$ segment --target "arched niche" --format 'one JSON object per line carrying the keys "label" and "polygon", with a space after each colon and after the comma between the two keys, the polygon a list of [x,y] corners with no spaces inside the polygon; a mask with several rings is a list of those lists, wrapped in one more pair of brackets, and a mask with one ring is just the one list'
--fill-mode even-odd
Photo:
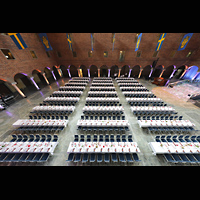
{"label": "arched niche", "polygon": [[79,69],[83,69],[82,70],[83,77],[88,77],[88,71],[86,66],[84,65],[80,65]]}
{"label": "arched niche", "polygon": [[157,66],[156,66],[152,73],[151,77],[159,77],[162,72],[164,68],[164,66],[163,65],[159,65]]}
{"label": "arched niche", "polygon": [[151,72],[152,66],[150,65],[148,65],[144,67],[141,74],[140,78],[150,79],[149,78]]}
{"label": "arched niche", "polygon": [[131,72],[130,77],[137,78],[138,78],[140,72],[141,66],[140,65],[136,65],[133,67],[132,68]]}
{"label": "arched niche", "polygon": [[48,80],[50,84],[55,81],[54,77],[53,76],[50,68],[49,67],[45,67],[44,70],[45,75]]}
{"label": "arched niche", "polygon": [[62,70],[63,76],[64,77],[69,78],[69,74],[67,70],[67,67],[63,65],[60,65],[60,69]]}
{"label": "arched niche", "polygon": [[69,69],[70,71],[71,77],[78,77],[78,73],[77,68],[73,65],[69,65]]}
{"label": "arched niche", "polygon": [[198,67],[196,66],[190,66],[186,71],[186,72],[181,79],[183,79],[192,80],[194,76],[195,76],[198,70]]}
{"label": "arched niche", "polygon": [[91,65],[90,68],[90,77],[98,77],[98,69],[96,65]]}
{"label": "arched niche", "polygon": [[58,71],[59,67],[57,66],[53,66],[53,72],[57,80],[61,78],[59,72]]}
{"label": "arched niche", "polygon": [[126,65],[125,65],[121,68],[120,75],[120,76],[127,77],[128,77],[129,73],[130,66]]}
{"label": "arched niche", "polygon": [[34,69],[32,72],[32,76],[34,77],[34,81],[39,85],[39,87],[42,85],[47,85],[47,84],[40,70],[38,69]]}
{"label": "arched niche", "polygon": [[108,67],[106,65],[102,65],[100,68],[100,77],[108,77]]}
{"label": "arched niche", "polygon": [[119,69],[117,65],[113,65],[111,68],[110,73],[110,77],[114,78],[118,77]]}
{"label": "arched niche", "polygon": [[179,67],[178,67],[176,71],[173,76],[173,78],[178,79],[179,79],[188,67],[187,65],[183,65]]}
{"label": "arched niche", "polygon": [[169,79],[173,72],[176,68],[176,66],[175,65],[171,65],[167,67],[163,73],[161,77],[165,79]]}

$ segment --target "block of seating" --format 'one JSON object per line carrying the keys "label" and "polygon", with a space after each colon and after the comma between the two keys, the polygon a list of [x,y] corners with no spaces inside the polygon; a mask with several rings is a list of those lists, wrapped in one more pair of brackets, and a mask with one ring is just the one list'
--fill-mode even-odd
{"label": "block of seating", "polygon": [[90,91],[115,91],[115,87],[90,87]]}
{"label": "block of seating", "polygon": [[187,143],[185,142],[192,143],[190,142],[194,143],[197,143],[197,146],[200,142],[200,136],[194,135],[174,135],[168,134],[166,135],[158,135],[155,137],[155,141],[158,142],[183,142]]}

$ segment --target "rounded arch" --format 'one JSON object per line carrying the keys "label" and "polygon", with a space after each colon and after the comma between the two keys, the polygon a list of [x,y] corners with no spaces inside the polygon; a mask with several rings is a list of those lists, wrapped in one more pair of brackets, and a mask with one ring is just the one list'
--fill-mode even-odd
{"label": "rounded arch", "polygon": [[164,68],[164,65],[160,65],[156,66],[152,73],[151,77],[159,77],[162,72]]}
{"label": "rounded arch", "polygon": [[100,77],[108,77],[108,69],[107,65],[102,65],[100,68]]}
{"label": "rounded arch", "polygon": [[110,73],[110,77],[114,78],[118,77],[119,69],[117,65],[113,65],[111,68]]}
{"label": "rounded arch", "polygon": [[69,78],[69,73],[68,75],[67,67],[64,65],[60,65],[60,69],[62,70],[63,76]]}
{"label": "rounded arch", "polygon": [[178,67],[175,73],[174,74],[173,78],[178,79],[180,78],[188,67],[187,65],[183,65],[179,67]]}
{"label": "rounded arch", "polygon": [[60,79],[60,75],[58,71],[59,67],[54,65],[53,68],[53,72],[56,78],[56,79]]}
{"label": "rounded arch", "polygon": [[27,74],[23,73],[18,73],[14,75],[14,81],[18,84],[16,84],[18,88],[22,90],[25,94],[30,91],[35,91],[37,90],[35,86],[33,85],[31,79],[30,81],[30,77]]}
{"label": "rounded arch", "polygon": [[45,75],[48,80],[50,84],[56,80],[54,79],[53,76],[51,72],[51,69],[49,67],[45,67],[44,70]]}
{"label": "rounded arch", "polygon": [[98,77],[98,69],[96,65],[92,65],[88,68],[90,68],[90,77]]}
{"label": "rounded arch", "polygon": [[143,68],[140,78],[141,77],[142,78],[149,79],[150,73],[151,73],[152,65],[148,65]]}
{"label": "rounded arch", "polygon": [[126,65],[125,65],[121,68],[120,75],[121,76],[128,77],[129,73],[130,66]]}
{"label": "rounded arch", "polygon": [[165,79],[169,79],[172,74],[176,68],[176,66],[175,65],[171,65],[167,67],[163,73],[161,77]]}
{"label": "rounded arch", "polygon": [[78,73],[77,69],[74,65],[70,65],[68,67],[72,78],[73,77],[78,77]]}
{"label": "rounded arch", "polygon": [[131,72],[130,77],[137,78],[139,75],[141,67],[140,65],[135,65],[134,67],[133,65]]}
{"label": "rounded arch", "polygon": [[82,70],[83,77],[88,77],[88,71],[86,66],[82,64],[82,65],[79,66],[79,69],[83,69]]}
{"label": "rounded arch", "polygon": [[0,94],[4,97],[12,95],[16,96],[14,95],[18,93],[16,91],[15,89],[11,84],[10,82],[4,79],[1,79],[0,77]]}
{"label": "rounded arch", "polygon": [[193,78],[196,74],[198,70],[198,67],[196,66],[190,66],[186,71],[182,78],[180,79],[186,79],[190,80],[193,79]]}
{"label": "rounded arch", "polygon": [[38,69],[34,69],[32,72],[32,76],[34,77],[34,81],[39,85],[40,88],[41,86],[42,85],[47,85],[47,84],[41,72],[42,71]]}

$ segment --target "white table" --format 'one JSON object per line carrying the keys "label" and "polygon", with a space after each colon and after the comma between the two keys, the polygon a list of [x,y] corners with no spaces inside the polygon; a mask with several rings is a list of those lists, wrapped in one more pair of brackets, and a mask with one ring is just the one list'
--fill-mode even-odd
{"label": "white table", "polygon": [[135,111],[154,111],[159,112],[164,111],[168,111],[172,112],[176,110],[170,106],[133,106],[130,108],[132,112]]}
{"label": "white table", "polygon": [[59,142],[0,142],[0,153],[51,153],[53,155],[54,150],[56,147],[58,143]]}
{"label": "white table", "polygon": [[181,154],[188,153],[188,154],[190,153],[194,154],[192,153],[200,154],[200,144],[198,143],[187,143],[171,142],[170,143],[164,142],[150,142],[149,144],[152,150],[154,155],[159,154],[166,154],[177,153]]}
{"label": "white table", "polygon": [[98,102],[119,102],[120,99],[117,97],[112,97],[114,98],[110,97],[111,98],[107,97],[97,97],[99,98],[95,97],[87,97],[86,100],[86,102],[93,102],[91,101]]}
{"label": "white table", "polygon": [[147,127],[192,127],[196,125],[194,124],[188,120],[137,120],[138,123],[140,127],[144,128]]}
{"label": "white table", "polygon": [[121,106],[85,106],[84,108],[83,106],[83,111],[124,111],[124,108]]}
{"label": "white table", "polygon": [[77,124],[77,128],[78,126],[89,127],[128,127],[129,125],[129,124],[128,120],[78,120]]}
{"label": "white table", "polygon": [[[123,95],[128,94],[154,94],[152,92],[144,91],[126,91],[121,93],[125,94]],[[123,88],[124,88],[124,87],[123,86]]]}
{"label": "white table", "polygon": [[84,92],[80,91],[54,91],[53,94],[80,94],[80,95]]}
{"label": "white table", "polygon": [[68,153],[72,153],[70,152],[77,153],[85,153],[94,152],[113,153],[121,152],[124,153],[139,153],[140,151],[136,142],[70,142],[67,152]]}
{"label": "white table", "polygon": [[44,102],[51,101],[78,101],[81,99],[78,97],[48,97],[44,99]]}
{"label": "white table", "polygon": [[159,98],[126,98],[127,102],[163,102],[163,100]]}
{"label": "white table", "polygon": [[74,111],[75,110],[75,106],[36,106],[31,110],[36,111]]}
{"label": "white table", "polygon": [[44,126],[62,126],[66,127],[68,122],[68,120],[40,120],[42,119],[38,120],[24,119],[21,119],[17,120],[14,124],[13,122],[13,126],[17,127],[26,126],[34,126],[36,127],[41,126],[39,127]]}
{"label": "white table", "polygon": [[115,91],[89,91],[88,94],[117,94],[117,92]]}

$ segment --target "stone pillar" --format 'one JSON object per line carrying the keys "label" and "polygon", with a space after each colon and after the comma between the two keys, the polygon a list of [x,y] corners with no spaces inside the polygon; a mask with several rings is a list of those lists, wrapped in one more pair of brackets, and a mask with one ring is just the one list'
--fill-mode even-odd
{"label": "stone pillar", "polygon": [[49,82],[47,78],[46,77],[45,73],[42,74],[47,84],[49,85]]}
{"label": "stone pillar", "polygon": [[55,80],[57,80],[53,71],[53,69],[51,72]]}
{"label": "stone pillar", "polygon": [[16,86],[17,82],[14,82],[10,84],[12,84],[12,85],[18,92],[22,97],[26,98],[28,96],[25,96],[23,92]]}
{"label": "stone pillar", "polygon": [[39,87],[33,79],[35,78],[33,76],[31,77],[30,78],[32,82],[35,86],[37,90],[41,90],[40,89]]}
{"label": "stone pillar", "polygon": [[120,77],[121,68],[120,70],[119,68],[118,77]]}

